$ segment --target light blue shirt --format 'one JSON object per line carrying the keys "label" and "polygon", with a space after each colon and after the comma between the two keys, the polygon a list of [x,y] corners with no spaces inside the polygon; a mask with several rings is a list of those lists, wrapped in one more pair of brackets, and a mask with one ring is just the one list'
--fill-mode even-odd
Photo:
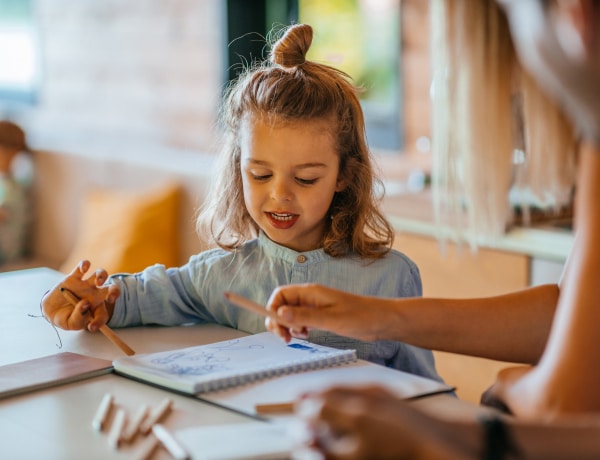
{"label": "light blue shirt", "polygon": [[[278,286],[299,283],[317,283],[360,295],[387,297],[413,297],[422,295],[421,279],[417,266],[402,253],[392,250],[384,258],[373,260],[351,257],[333,258],[320,249],[301,253],[277,244],[261,233],[258,238],[250,241],[234,252],[214,249],[192,256],[185,266],[167,269],[161,265],[154,265],[137,274],[119,274],[111,276],[110,281],[119,285],[121,293],[108,326],[117,327],[144,325],[173,326],[194,323],[216,323],[253,334],[265,331],[264,318],[229,303],[224,296],[224,291],[231,291],[265,305],[273,290]],[[337,348],[356,349],[359,358],[441,381],[435,369],[432,351],[393,341],[364,342],[322,331],[310,331],[309,341]]]}

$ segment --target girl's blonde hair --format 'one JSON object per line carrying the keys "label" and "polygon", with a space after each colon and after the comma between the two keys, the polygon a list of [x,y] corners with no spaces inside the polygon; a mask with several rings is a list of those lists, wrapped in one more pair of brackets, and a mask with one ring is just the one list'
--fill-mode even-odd
{"label": "girl's blonde hair", "polygon": [[[511,38],[507,19],[495,0],[436,0],[432,2],[433,112],[433,168],[434,204],[438,221],[458,229],[461,236],[467,230],[470,241],[475,244],[482,239],[496,237],[503,233],[512,216],[508,191],[523,191],[537,200],[536,207],[555,209],[570,203],[575,177],[575,140],[572,128],[554,102],[545,96],[517,60]],[[527,202],[521,205],[527,209]]]}
{"label": "girl's blonde hair", "polygon": [[240,165],[240,126],[245,116],[265,116],[265,119],[288,123],[322,120],[328,121],[335,140],[340,163],[340,176],[346,187],[336,193],[330,206],[323,243],[324,252],[334,257],[340,257],[353,253],[365,258],[380,258],[388,251],[393,241],[393,230],[379,209],[374,189],[380,183],[373,170],[371,155],[366,142],[364,119],[357,93],[348,76],[340,70],[304,59],[312,42],[313,32],[309,25],[297,24],[282,30],[281,37],[272,46],[269,60],[249,68],[227,89],[220,116],[224,133],[224,140],[217,177],[198,218],[198,228],[202,235],[210,237],[211,242],[226,250],[233,250],[256,236],[259,229],[248,213],[244,203]]}

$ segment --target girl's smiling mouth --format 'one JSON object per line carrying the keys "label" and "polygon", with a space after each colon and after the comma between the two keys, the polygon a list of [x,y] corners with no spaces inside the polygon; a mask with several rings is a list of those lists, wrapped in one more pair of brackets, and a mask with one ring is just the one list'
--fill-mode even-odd
{"label": "girl's smiling mouth", "polygon": [[270,222],[272,226],[278,229],[286,229],[291,227],[295,224],[300,215],[283,212],[264,212]]}

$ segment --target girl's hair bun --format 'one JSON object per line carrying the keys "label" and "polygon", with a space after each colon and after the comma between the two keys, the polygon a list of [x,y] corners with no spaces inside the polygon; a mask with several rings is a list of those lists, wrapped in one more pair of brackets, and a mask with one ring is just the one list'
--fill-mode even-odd
{"label": "girl's hair bun", "polygon": [[291,26],[285,30],[284,34],[276,41],[272,47],[270,58],[271,62],[286,68],[295,67],[303,64],[306,60],[306,54],[311,45],[313,36],[313,31],[311,26],[306,24],[297,24]]}

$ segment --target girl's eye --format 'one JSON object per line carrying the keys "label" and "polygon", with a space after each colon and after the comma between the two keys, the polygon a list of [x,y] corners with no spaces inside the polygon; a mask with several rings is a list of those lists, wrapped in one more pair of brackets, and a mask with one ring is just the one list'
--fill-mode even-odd
{"label": "girl's eye", "polygon": [[271,176],[271,174],[255,174],[251,173],[252,180],[253,179],[257,181],[264,181],[268,180]]}
{"label": "girl's eye", "polygon": [[313,179],[308,179],[296,178],[296,181],[301,184],[304,185],[311,185],[315,184],[318,180],[317,178]]}

